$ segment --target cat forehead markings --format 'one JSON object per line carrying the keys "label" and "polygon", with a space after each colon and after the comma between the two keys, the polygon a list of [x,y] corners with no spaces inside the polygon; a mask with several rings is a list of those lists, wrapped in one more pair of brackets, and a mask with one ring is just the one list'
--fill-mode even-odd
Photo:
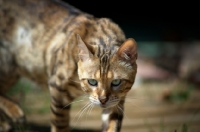
{"label": "cat forehead markings", "polygon": [[113,73],[110,71],[108,71],[107,76],[107,78],[113,78]]}
{"label": "cat forehead markings", "polygon": [[100,77],[100,70],[99,70],[95,73],[95,77],[99,79]]}
{"label": "cat forehead markings", "polygon": [[110,64],[109,65],[110,53],[108,52],[106,52],[99,57],[100,59],[100,73],[101,75],[99,76],[103,76],[108,73],[109,66]]}
{"label": "cat forehead markings", "polygon": [[95,74],[95,78],[99,79],[103,77],[105,77],[109,79],[112,79],[113,77],[113,73],[110,71],[106,72],[108,73],[103,73],[107,76],[101,76],[101,71],[99,69]]}

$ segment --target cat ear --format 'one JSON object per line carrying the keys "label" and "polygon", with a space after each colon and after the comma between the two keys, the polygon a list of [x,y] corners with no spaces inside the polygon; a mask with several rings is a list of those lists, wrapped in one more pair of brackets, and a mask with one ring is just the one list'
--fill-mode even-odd
{"label": "cat ear", "polygon": [[137,44],[135,40],[131,38],[130,38],[126,40],[120,47],[117,52],[117,54],[119,58],[120,59],[124,61],[132,64],[136,61],[137,57]]}
{"label": "cat ear", "polygon": [[86,44],[84,43],[79,34],[77,34],[77,39],[79,50],[79,54],[78,55],[81,61],[85,61],[91,59],[92,55]]}

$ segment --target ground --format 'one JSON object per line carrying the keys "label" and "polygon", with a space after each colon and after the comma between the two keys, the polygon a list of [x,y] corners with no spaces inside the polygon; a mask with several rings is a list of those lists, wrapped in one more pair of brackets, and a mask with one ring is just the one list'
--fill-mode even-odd
{"label": "ground", "polygon": [[[175,80],[171,81],[170,80],[163,82],[155,82],[153,81],[140,83],[135,85],[129,93],[127,97],[125,105],[124,118],[121,132],[188,132],[200,132],[200,90],[193,85],[183,82]],[[27,124],[25,128],[18,126],[15,127],[15,132],[43,132],[50,131],[49,123],[50,119],[49,98],[48,90],[41,89],[29,84],[23,81],[15,86],[16,91],[10,91],[8,94],[12,95],[13,99],[17,100],[22,106],[24,110],[27,115]],[[101,122],[101,109],[96,107],[87,110],[81,114],[80,109],[86,104],[88,100],[83,98],[80,98],[76,101],[84,99],[84,101],[80,101],[72,105],[71,116],[71,120],[72,132],[100,132]],[[22,90],[21,87],[26,87],[26,90]]]}

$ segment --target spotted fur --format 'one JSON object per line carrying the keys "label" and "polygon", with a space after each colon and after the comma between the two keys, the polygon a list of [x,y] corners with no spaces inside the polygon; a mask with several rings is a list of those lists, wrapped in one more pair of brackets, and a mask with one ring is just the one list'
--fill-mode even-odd
{"label": "spotted fur", "polygon": [[[97,18],[91,15],[81,11],[68,4],[58,0],[0,0],[0,89],[0,109],[13,123],[23,122],[25,117],[24,113],[16,103],[7,98],[4,94],[7,89],[11,88],[14,83],[21,77],[25,77],[37,83],[42,87],[48,87],[51,97],[51,111],[52,115],[51,122],[51,132],[70,132],[69,121],[70,103],[76,98],[84,94],[88,95],[92,105],[96,105],[102,107],[102,132],[120,132],[123,116],[124,103],[126,95],[134,83],[137,67],[136,61],[137,57],[137,46],[135,40],[131,38],[127,39],[119,26],[111,20],[107,18]],[[5,125],[5,120],[0,120],[0,130],[7,131],[12,126]],[[113,81],[118,82],[117,86]],[[89,83],[92,80],[94,84]],[[4,117],[1,113],[0,117]]]}

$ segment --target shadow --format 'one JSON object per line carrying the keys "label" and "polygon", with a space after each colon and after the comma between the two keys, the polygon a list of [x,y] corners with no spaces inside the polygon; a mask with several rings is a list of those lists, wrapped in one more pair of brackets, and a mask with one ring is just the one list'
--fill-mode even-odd
{"label": "shadow", "polygon": [[[50,126],[46,125],[42,125],[30,122],[28,123],[27,123],[25,127],[19,127],[19,126],[14,128],[14,129],[9,132],[50,132]],[[71,130],[71,132],[100,132],[100,130],[96,130],[90,129],[89,128],[83,129],[73,128],[75,129]]]}

